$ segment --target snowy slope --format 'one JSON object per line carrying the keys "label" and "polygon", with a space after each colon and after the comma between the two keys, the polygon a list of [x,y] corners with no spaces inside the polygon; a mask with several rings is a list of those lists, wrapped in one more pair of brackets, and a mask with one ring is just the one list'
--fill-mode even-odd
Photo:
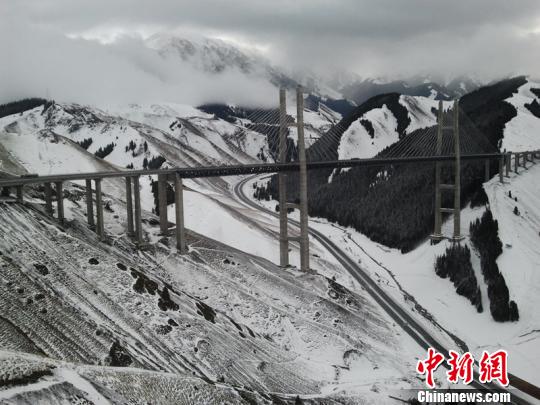
{"label": "snowy slope", "polygon": [[[374,108],[365,113],[350,125],[348,129],[343,133],[338,150],[339,159],[366,158],[373,157],[387,147],[393,144],[399,140],[399,135],[397,131],[398,123],[396,118],[386,104],[379,108]],[[400,105],[406,108],[410,121],[405,130],[405,134],[409,134],[419,129],[430,127],[436,125],[437,120],[436,111],[438,108],[439,101],[427,97],[402,95],[399,99]],[[374,132],[372,137],[364,125],[359,121],[366,120],[370,122],[373,127]],[[452,102],[445,101],[442,108],[448,108]]]}
{"label": "snowy slope", "polygon": [[[379,403],[386,400],[386,390],[415,386],[412,364],[419,353],[407,339],[403,340],[393,325],[371,300],[362,294],[352,293],[321,276],[280,269],[266,260],[249,255],[196,234],[189,233],[190,255],[181,257],[165,245],[157,243],[149,250],[137,253],[125,236],[125,208],[122,201],[106,194],[113,212],[105,211],[105,220],[112,244],[96,243],[94,234],[85,227],[84,208],[79,206],[84,190],[77,187],[67,187],[66,211],[69,224],[65,231],[37,211],[15,204],[0,204],[0,227],[5,230],[0,239],[0,260],[2,267],[1,299],[3,331],[0,335],[0,346],[12,350],[41,354],[58,360],[96,365],[103,364],[113,342],[117,339],[133,360],[131,367],[173,373],[181,379],[189,375],[235,387],[246,387],[255,391],[313,395],[350,396]],[[159,227],[148,225],[151,214],[144,212],[144,233],[157,242]],[[163,308],[159,303],[166,286],[177,309]],[[111,374],[106,385],[114,392],[118,389],[113,371],[94,369],[99,373]],[[32,190],[33,201],[43,206],[42,193]],[[399,359],[405,351],[410,362],[403,364]],[[134,395],[124,387],[121,393]],[[166,377],[153,376],[158,381]]]}
{"label": "snowy slope", "polygon": [[[439,101],[425,97],[418,97],[403,95],[400,98],[400,104],[407,108],[408,114],[411,121],[407,128],[406,132],[411,133],[416,130],[436,125],[437,123],[437,115],[433,112],[438,110],[439,105]],[[443,101],[443,108],[447,109],[452,105],[452,101]]]}
{"label": "snowy slope", "polygon": [[[249,121],[244,119],[235,124],[220,119],[189,106],[168,103],[144,105],[109,105],[106,110],[81,105],[57,103],[44,112],[42,107],[0,119],[0,126],[3,130],[0,141],[9,152],[11,162],[25,168],[28,172],[42,174],[123,170],[129,165],[141,170],[144,161],[160,155],[166,159],[164,166],[176,167],[251,163],[258,161],[257,157],[261,152],[269,157],[266,136],[244,128]],[[260,233],[267,235],[270,231],[263,229],[267,224],[253,224],[238,207],[230,192],[236,178],[186,179],[185,184],[191,191],[185,192],[185,217],[187,227],[222,242],[276,262],[278,258],[276,240],[260,238]],[[305,110],[306,139],[316,139],[330,124],[327,118],[317,112]],[[150,176],[141,176],[142,207],[150,211],[154,208]],[[104,190],[118,198],[124,198],[124,185],[121,179],[104,181]],[[111,141],[115,145],[113,151],[102,159],[98,159],[93,155],[98,149],[106,147]],[[91,138],[93,143],[85,150],[76,143]],[[289,102],[291,116],[296,117],[296,111]],[[296,130],[291,128],[291,138],[296,140]],[[171,205],[169,218],[174,218],[174,211]],[[134,149],[125,150],[131,144],[135,145]],[[242,230],[233,233],[230,229]]]}
{"label": "snowy slope", "polygon": [[504,132],[504,137],[501,149],[505,150],[520,152],[518,151],[536,150],[540,149],[540,118],[533,115],[525,106],[535,100],[540,103],[540,98],[531,92],[531,88],[540,89],[540,83],[529,80],[527,83],[520,87],[517,93],[505,101],[513,105],[517,112],[517,116],[507,123]]}
{"label": "snowy slope", "polygon": [[[338,150],[339,159],[366,158],[372,157],[385,148],[399,140],[399,135],[397,132],[397,120],[389,109],[385,105],[381,108],[373,109],[364,114],[360,119],[352,123],[342,136]],[[373,139],[366,129],[360,122],[361,119],[369,120],[373,126],[374,132]]]}
{"label": "snowy slope", "polygon": [[[446,241],[433,246],[427,241],[407,254],[381,245],[352,229],[330,224],[326,220],[312,219],[311,224],[338,243],[362,264],[397,299],[416,312],[413,299],[428,311],[429,315],[444,328],[462,339],[477,357],[484,350],[506,349],[509,354],[509,371],[536,385],[540,384],[538,365],[540,358],[539,330],[540,322],[537,309],[540,305],[540,298],[537,292],[540,287],[540,274],[538,270],[540,263],[539,235],[540,229],[540,211],[537,206],[540,196],[540,165],[536,164],[517,175],[513,174],[502,186],[496,176],[485,186],[493,216],[499,223],[499,236],[503,244],[503,253],[497,260],[498,266],[506,281],[510,292],[510,299],[515,300],[519,306],[520,319],[516,322],[499,323],[494,321],[489,311],[487,288],[480,270],[480,260],[469,242],[469,224],[483,214],[485,207],[463,209],[461,234],[466,236],[464,243],[471,246],[473,267],[480,286],[484,311],[479,314],[466,298],[456,294],[455,288],[449,280],[438,277],[434,270],[435,259],[452,244]],[[443,224],[443,234],[452,234],[453,220],[450,216]],[[513,211],[514,206],[518,206],[522,216],[516,217]],[[518,198],[518,203],[508,197],[508,191]]]}

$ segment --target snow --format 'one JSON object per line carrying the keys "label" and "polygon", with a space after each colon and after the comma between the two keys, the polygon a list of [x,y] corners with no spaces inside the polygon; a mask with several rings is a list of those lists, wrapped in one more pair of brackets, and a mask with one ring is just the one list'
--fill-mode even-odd
{"label": "snow", "polygon": [[[397,120],[387,106],[383,104],[382,108],[373,109],[364,114],[361,118],[353,122],[343,135],[342,135],[338,150],[339,159],[368,158],[373,157],[382,150],[399,140],[399,135],[397,132]],[[372,138],[365,128],[359,121],[363,119],[368,120],[372,123],[374,130],[374,137]]]}
{"label": "snow", "polygon": [[[318,242],[311,241],[312,266],[318,273],[331,278],[350,289],[361,310],[330,300],[325,278],[277,268],[278,256],[278,223],[274,218],[238,203],[231,190],[239,178],[192,180],[185,181],[184,206],[191,256],[179,257],[159,242],[158,228],[147,225],[153,205],[149,176],[142,176],[141,181],[146,237],[152,242],[156,252],[133,252],[125,238],[125,211],[122,186],[105,189],[116,214],[106,213],[106,229],[114,243],[106,249],[88,242],[91,234],[76,225],[68,234],[22,211],[9,211],[12,219],[1,218],[4,228],[13,227],[14,240],[0,239],[1,251],[13,253],[23,245],[32,259],[45,251],[66,268],[54,269],[55,284],[45,285],[61,297],[69,297],[63,305],[75,308],[79,317],[122,336],[132,350],[140,355],[145,368],[181,369],[176,355],[180,352],[215,378],[226,369],[234,383],[258,388],[269,387],[319,395],[358,395],[380,401],[386,398],[373,392],[415,387],[414,362],[423,351],[391,321],[329,253]],[[357,232],[312,217],[309,224],[331,238],[370,273],[395,300],[407,308],[448,347],[454,346],[446,330],[462,338],[477,357],[482,350],[507,349],[510,357],[510,372],[538,385],[539,338],[540,272],[539,230],[540,165],[535,165],[499,185],[497,178],[486,184],[490,206],[499,224],[504,253],[497,259],[521,318],[515,323],[495,323],[491,317],[486,286],[480,273],[478,257],[473,253],[473,264],[482,294],[484,312],[479,314],[466,298],[457,295],[452,283],[435,275],[434,260],[450,245],[446,241],[432,247],[427,241],[408,254],[377,244]],[[105,122],[85,125],[75,131],[68,130],[74,118],[60,105],[52,123],[47,123],[40,108],[0,119],[0,140],[13,161],[30,171],[45,174],[124,168],[128,163],[141,168],[143,158],[162,154],[170,165],[191,165],[209,162],[251,162],[265,145],[264,136],[242,129],[243,139],[234,137],[240,127],[212,117],[191,107],[164,103],[148,105],[114,106],[105,112],[86,106],[84,114],[92,112]],[[136,295],[131,288],[133,281],[127,273],[119,276],[110,269],[120,257],[162,282],[171,283],[179,292],[182,314],[176,316],[193,326],[164,337],[153,332],[167,317],[155,309],[154,297]],[[397,120],[385,105],[364,115],[376,129],[373,140],[357,119],[344,134],[338,149],[340,159],[371,157],[398,140]],[[533,135],[540,129],[522,104],[531,100],[530,83],[508,100],[518,108],[518,116],[507,125],[504,141],[515,148],[539,148]],[[223,319],[215,326],[205,324],[193,310],[193,299],[199,299],[259,335],[271,336],[267,342],[241,340]],[[407,108],[411,122],[406,133],[436,124],[432,110],[439,102],[428,98],[402,96],[399,102]],[[68,382],[100,404],[102,393],[84,376],[85,372],[66,367],[56,370],[54,377]],[[315,138],[331,123],[319,112],[304,111],[307,138]],[[107,348],[97,341],[87,323],[67,325],[90,335],[91,345],[77,334],[76,343],[103,356]],[[466,208],[462,213],[462,233],[467,236],[469,223],[483,214],[484,208]],[[79,206],[66,200],[66,218],[76,224],[85,222]],[[119,145],[104,160],[96,159],[92,153],[112,141]],[[140,147],[146,140],[149,150],[134,157],[123,148],[132,140]],[[88,268],[86,255],[91,252],[110,267]],[[58,346],[54,350],[62,359],[75,360],[72,350]],[[192,347],[211,346],[209,357],[192,354]],[[73,143],[89,137],[95,140],[87,152]],[[294,267],[299,265],[298,245],[291,243],[291,260]],[[421,315],[408,293],[434,318],[433,322]],[[31,235],[16,233],[17,220]],[[169,128],[175,120],[185,120],[181,129]],[[93,297],[89,284],[107,300]],[[451,218],[444,223],[444,232],[450,233]],[[511,212],[516,204],[522,213],[518,218]],[[174,221],[174,207],[168,208],[169,220]],[[261,203],[273,210],[276,202]],[[510,189],[518,202],[506,197]],[[239,264],[225,266],[224,258]],[[292,103],[287,111],[296,117]],[[255,178],[245,186],[250,191]],[[291,128],[291,138],[295,139],[297,133]],[[163,363],[171,356],[173,365]],[[258,373],[257,363],[266,373]]]}
{"label": "snow", "polygon": [[[11,235],[10,239],[0,238],[0,248],[4,255],[14,256],[26,272],[32,272],[32,263],[46,259],[50,274],[44,279],[34,276],[24,284],[25,291],[53,291],[49,307],[57,307],[56,296],[63,300],[62,310],[33,318],[32,340],[47,335],[49,322],[59,322],[57,330],[52,331],[51,345],[46,354],[69,361],[82,361],[94,364],[105,356],[113,338],[119,337],[145,368],[176,372],[183,368],[183,355],[213,380],[224,374],[228,383],[265,391],[371,398],[377,402],[386,400],[384,387],[416,387],[412,363],[420,352],[358,287],[351,282],[356,292],[346,293],[353,305],[340,298],[330,298],[328,281],[320,275],[303,275],[295,269],[281,269],[264,259],[277,263],[278,241],[277,222],[256,210],[244,206],[233,198],[231,188],[239,178],[196,180],[187,180],[184,196],[190,256],[181,257],[160,242],[158,227],[148,225],[153,205],[149,176],[141,176],[144,234],[153,245],[149,251],[135,251],[125,236],[125,210],[122,187],[107,188],[105,195],[115,213],[105,212],[105,226],[112,245],[97,244],[94,234],[86,229],[83,208],[66,198],[65,209],[69,225],[67,232],[18,206],[0,207],[7,212],[0,216],[0,226]],[[85,125],[73,132],[69,131],[71,117],[60,105],[45,137],[40,135],[46,127],[40,109],[7,119],[1,124],[11,130],[2,134],[2,142],[28,171],[44,173],[71,171],[95,171],[106,165],[123,167],[129,163],[140,164],[141,158],[124,152],[124,143],[147,141],[149,154],[165,154],[169,164],[181,164],[180,150],[173,134],[161,129],[168,118],[160,119],[143,114],[154,126],[125,120],[93,109],[106,122]],[[233,128],[230,124],[201,116],[188,119],[200,132],[190,130],[190,139],[206,139],[205,143],[190,143],[192,155],[211,160],[214,147],[225,148],[239,160],[248,158],[231,148],[225,139]],[[181,311],[173,314],[158,311],[155,296],[133,292],[133,276],[115,269],[118,261],[143,272],[161,285],[166,282],[173,286]],[[351,280],[320,245],[312,243],[313,267],[325,275]],[[99,401],[101,392],[91,391],[85,381],[95,381],[67,367],[54,376]],[[194,308],[197,299],[217,310],[216,325],[201,319]],[[96,159],[91,152],[112,140],[118,141],[118,147],[104,160]],[[169,317],[183,325],[166,335],[156,333]],[[86,152],[72,142],[90,136],[94,138],[93,148]],[[257,338],[241,337],[227,317],[235,320],[247,335],[246,325]],[[27,320],[17,318],[17,312],[11,308],[4,313],[27,328]],[[298,266],[298,245],[291,243],[291,263]],[[65,184],[71,195],[82,197],[83,190]],[[306,114],[314,126],[323,124],[316,115]],[[3,277],[13,277],[17,272],[11,269],[3,271]],[[67,321],[58,321],[69,311],[76,313]],[[77,351],[60,343],[67,340],[74,342]],[[99,265],[88,265],[88,257],[97,257]],[[107,332],[101,338],[94,334],[97,327]],[[193,348],[208,346],[210,350],[194,352]],[[360,355],[343,357],[354,349]],[[174,220],[173,208],[169,207],[169,219]],[[17,254],[18,249],[25,249],[25,258]],[[62,388],[63,384],[54,384],[54,391]],[[407,362],[399,361],[405,351]],[[350,372],[338,372],[348,366]],[[375,384],[381,393],[371,390]]]}
{"label": "snow", "polygon": [[[490,314],[487,287],[480,272],[479,258],[472,248],[472,261],[482,294],[483,313],[478,313],[466,298],[456,294],[455,287],[448,279],[442,279],[435,274],[434,268],[435,258],[444,253],[450,242],[445,241],[433,246],[427,240],[407,255],[374,242],[365,236],[350,228],[345,229],[321,219],[310,219],[311,225],[328,235],[364,266],[398,301],[403,301],[402,289],[415,298],[443,327],[464,340],[475,356],[480,356],[483,350],[494,351],[502,348],[509,352],[509,372],[536,385],[540,384],[540,377],[537,372],[540,359],[540,320],[537,309],[540,305],[540,297],[537,293],[540,288],[540,274],[538,270],[540,263],[539,237],[540,227],[540,212],[537,208],[540,197],[540,165],[536,164],[517,175],[513,174],[502,186],[496,176],[485,186],[494,217],[499,221],[499,236],[503,243],[503,253],[498,259],[499,268],[507,283],[511,299],[517,302],[520,315],[519,322],[496,323]],[[470,245],[468,238],[469,224],[484,213],[484,208],[465,208],[461,214],[461,233],[466,236],[464,243]],[[454,222],[450,216],[443,225],[443,234],[451,235]],[[516,217],[513,213],[513,209],[517,204],[522,216]],[[517,203],[508,197],[509,189],[518,199]]]}
{"label": "snow", "polygon": [[22,134],[10,133],[1,134],[3,146],[10,151],[11,155],[15,155],[17,160],[22,166],[26,167],[32,172],[44,175],[64,173],[87,172],[91,172],[103,170],[104,165],[97,161],[94,156],[87,154],[71,142],[62,137],[46,134],[26,133]]}
{"label": "snow", "polygon": [[[433,126],[437,124],[437,117],[433,110],[438,110],[439,106],[439,101],[432,98],[416,96],[401,95],[399,101],[399,103],[407,109],[409,117],[411,121],[406,132],[409,134],[419,129]],[[451,108],[452,102],[447,101],[443,101],[443,108],[446,109]]]}
{"label": "snow", "polygon": [[505,101],[513,105],[517,111],[517,115],[505,125],[504,136],[502,143],[501,150],[506,150],[516,152],[535,150],[540,150],[540,119],[532,114],[525,106],[535,100],[540,101],[530,90],[532,88],[540,89],[540,82],[528,81],[526,84],[522,85],[514,95]]}
{"label": "snow", "polygon": [[[245,217],[240,215],[227,204],[231,204],[230,199],[220,198],[222,201],[199,192],[185,191],[184,196],[184,214],[187,228],[204,235],[223,242],[233,247],[267,259],[273,262],[279,262],[279,253],[277,241],[269,231],[255,222],[248,222]],[[174,219],[174,206],[169,206],[168,215]]]}

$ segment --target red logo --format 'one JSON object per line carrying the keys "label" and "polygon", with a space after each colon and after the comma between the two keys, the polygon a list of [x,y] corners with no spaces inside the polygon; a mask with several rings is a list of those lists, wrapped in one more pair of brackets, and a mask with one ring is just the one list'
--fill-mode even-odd
{"label": "red logo", "polygon": [[[496,380],[504,387],[508,386],[509,382],[507,368],[507,352],[503,349],[490,354],[484,350],[478,368],[480,383],[489,383]],[[461,382],[465,384],[470,384],[473,380],[473,375],[474,359],[471,353],[467,352],[462,355],[450,349],[448,358],[446,362],[449,368],[446,374],[448,382],[455,384]],[[435,388],[434,378],[433,374],[445,359],[444,355],[429,347],[426,359],[418,361],[416,371],[421,375],[426,375],[426,383],[429,388]]]}
{"label": "red logo", "polygon": [[485,383],[496,380],[504,387],[508,386],[509,382],[507,370],[507,352],[504,350],[500,350],[491,354],[485,351],[484,351],[479,364],[480,382]]}
{"label": "red logo", "polygon": [[461,379],[464,384],[470,384],[473,380],[473,369],[474,359],[471,353],[467,352],[461,356],[457,352],[450,350],[449,352],[450,358],[446,361],[450,368],[447,374],[447,380],[452,383],[457,384]]}
{"label": "red logo", "polygon": [[436,351],[432,348],[428,348],[428,357],[426,360],[417,362],[416,370],[420,375],[426,374],[426,381],[427,385],[431,388],[435,387],[433,376],[433,373],[444,360],[444,356]]}

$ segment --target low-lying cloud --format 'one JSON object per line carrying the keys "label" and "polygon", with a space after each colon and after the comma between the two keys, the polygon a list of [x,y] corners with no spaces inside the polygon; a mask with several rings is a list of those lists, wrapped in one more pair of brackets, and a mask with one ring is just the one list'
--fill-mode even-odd
{"label": "low-lying cloud", "polygon": [[171,102],[195,105],[208,102],[221,102],[240,105],[267,105],[277,98],[275,88],[264,78],[246,74],[232,68],[217,74],[200,71],[193,65],[178,58],[163,58],[154,50],[147,47],[140,37],[125,37],[109,45],[82,39],[73,39],[49,30],[14,24],[0,28],[0,50],[3,56],[0,66],[0,103],[27,97],[47,97],[58,100],[91,104],[146,102]]}
{"label": "low-lying cloud", "polygon": [[[0,51],[3,60],[0,66],[1,101],[23,95],[44,95],[47,88],[53,97],[86,100],[118,99],[122,100],[163,99],[194,104],[205,101],[227,101],[235,103],[264,101],[274,89],[262,79],[253,77],[249,80],[240,72],[229,70],[219,75],[208,75],[187,64],[174,63],[161,59],[142,45],[141,39],[156,33],[172,31],[195,33],[203,37],[227,38],[255,49],[263,49],[267,58],[275,65],[298,72],[308,69],[316,73],[353,72],[364,77],[385,77],[391,79],[430,74],[436,77],[472,76],[487,81],[510,75],[527,74],[535,75],[540,65],[540,0],[464,0],[446,1],[424,0],[194,0],[5,0],[0,3]],[[66,36],[97,39],[110,44],[106,46],[80,40],[68,40]]]}

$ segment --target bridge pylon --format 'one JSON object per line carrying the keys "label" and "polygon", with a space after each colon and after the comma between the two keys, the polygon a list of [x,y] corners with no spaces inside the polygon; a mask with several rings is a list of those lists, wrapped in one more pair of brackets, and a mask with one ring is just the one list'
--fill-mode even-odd
{"label": "bridge pylon", "polygon": [[[296,122],[297,132],[297,142],[299,169],[299,204],[287,203],[287,174],[282,171],[278,175],[280,233],[280,266],[285,267],[289,266],[289,240],[297,240],[300,245],[300,270],[306,272],[310,270],[309,259],[308,205],[307,200],[307,170],[303,113],[304,109],[303,88],[299,85],[296,92],[297,106],[297,118]],[[286,163],[287,157],[287,135],[288,129],[286,106],[286,93],[285,89],[281,88],[279,97],[280,103],[280,109],[279,120],[280,124],[279,139],[279,150],[278,157],[280,163]],[[298,208],[300,212],[300,237],[296,238],[289,237],[288,232],[288,208]]]}
{"label": "bridge pylon", "polygon": [[[442,213],[452,213],[454,217],[453,235],[450,239],[455,242],[460,242],[463,238],[461,231],[461,162],[460,141],[459,118],[459,101],[455,99],[452,111],[452,125],[445,125],[444,118],[443,102],[439,100],[438,119],[438,125],[436,149],[436,153],[439,157],[442,153],[443,137],[445,131],[452,131],[455,158],[454,163],[454,184],[441,184],[441,176],[442,162],[436,162],[435,173],[435,210],[434,231],[431,238],[432,243],[437,243],[441,240],[446,238],[442,233]],[[442,207],[442,190],[453,192],[454,196],[454,203],[452,208],[446,208]]]}

